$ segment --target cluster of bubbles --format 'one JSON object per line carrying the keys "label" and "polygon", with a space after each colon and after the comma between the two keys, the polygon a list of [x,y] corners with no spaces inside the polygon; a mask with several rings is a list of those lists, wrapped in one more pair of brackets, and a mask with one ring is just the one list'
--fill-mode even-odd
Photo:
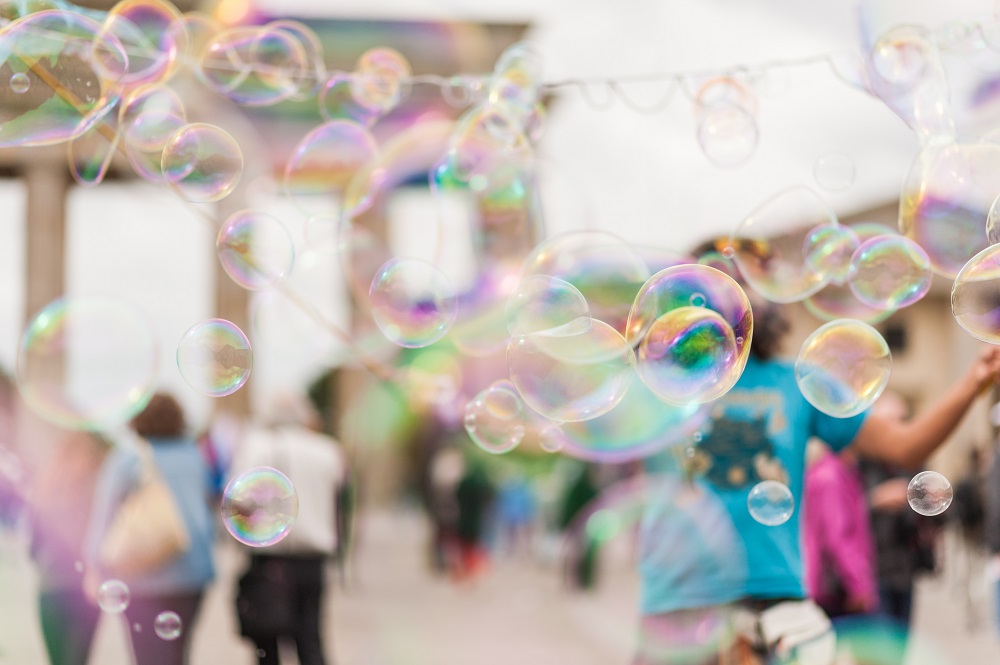
{"label": "cluster of bubbles", "polygon": [[[214,93],[246,108],[313,100],[324,122],[301,137],[282,166],[282,188],[305,217],[309,245],[334,244],[352,292],[395,352],[446,343],[473,359],[503,354],[504,374],[465,386],[461,368],[413,367],[400,379],[436,405],[455,402],[472,442],[492,454],[508,453],[529,439],[543,449],[603,463],[635,459],[695,439],[711,404],[734,387],[746,366],[754,328],[751,297],[779,303],[799,302],[826,323],[808,337],[796,356],[795,376],[804,398],[823,412],[843,419],[867,410],[885,387],[892,367],[888,345],[872,325],[927,295],[934,273],[954,279],[952,303],[956,321],[976,338],[1000,343],[1000,208],[1000,144],[960,142],[947,101],[947,83],[934,37],[919,27],[896,27],[879,37],[864,62],[865,85],[918,133],[922,148],[903,184],[898,231],[874,224],[842,225],[822,197],[805,186],[778,192],[746,216],[712,256],[699,261],[629,244],[614,234],[587,230],[552,236],[506,265],[489,266],[467,290],[435,259],[393,254],[365,222],[394,188],[423,176],[439,202],[454,194],[471,198],[490,224],[537,230],[536,149],[545,121],[542,59],[525,43],[508,48],[485,78],[455,77],[443,91],[464,110],[457,122],[424,120],[388,139],[376,139],[375,124],[399,106],[414,79],[405,55],[384,46],[361,53],[352,72],[327,72],[321,42],[309,27],[291,20],[225,28],[204,15],[182,14],[165,0],[124,0],[104,14],[50,0],[47,12],[10,9],[0,39],[10,79],[0,90],[0,105],[19,111],[0,124],[0,147],[65,144],[73,177],[84,187],[102,183],[118,155],[144,180],[163,184],[192,204],[216,203],[237,192],[246,166],[240,139],[214,124],[190,121],[185,101],[170,84],[188,62],[196,79]],[[24,330],[16,375],[25,401],[47,419],[76,429],[107,429],[141,411],[157,382],[157,340],[140,310],[122,302],[80,298],[56,301],[38,313]],[[227,276],[244,289],[269,293],[286,289],[298,261],[295,241],[282,219],[245,208],[229,215],[216,229],[216,255]],[[716,77],[702,82],[693,101],[698,140],[708,160],[725,169],[746,164],[759,142],[757,99],[737,77]],[[260,548],[285,538],[297,515],[297,495],[287,476],[262,466],[236,476],[226,489],[222,507],[225,526],[238,541]],[[192,390],[215,398],[245,386],[254,361],[248,336],[230,321],[212,319],[194,324],[177,343],[177,369]],[[795,511],[789,487],[767,480],[751,489],[747,510],[761,524],[782,525]],[[816,184],[829,192],[851,187],[856,171],[848,155],[830,152],[813,165]],[[920,512],[938,510],[946,493],[931,476],[911,487],[911,505]]]}
{"label": "cluster of bubbles", "polygon": [[298,495],[290,479],[283,472],[271,467],[255,467],[239,473],[229,482],[223,493],[221,512],[225,527],[236,540],[251,547],[264,547],[273,545],[286,537],[290,531],[298,514]]}

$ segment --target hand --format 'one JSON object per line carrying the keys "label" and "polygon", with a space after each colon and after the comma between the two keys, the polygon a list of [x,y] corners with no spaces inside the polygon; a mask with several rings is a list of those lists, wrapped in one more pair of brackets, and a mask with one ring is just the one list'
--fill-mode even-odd
{"label": "hand", "polygon": [[997,383],[1000,378],[1000,346],[989,345],[981,351],[979,356],[969,370],[969,377],[975,383],[977,394],[986,390]]}
{"label": "hand", "polygon": [[906,509],[908,502],[907,494],[908,482],[905,478],[895,478],[883,482],[875,486],[869,493],[869,501],[872,509],[892,513],[898,513]]}

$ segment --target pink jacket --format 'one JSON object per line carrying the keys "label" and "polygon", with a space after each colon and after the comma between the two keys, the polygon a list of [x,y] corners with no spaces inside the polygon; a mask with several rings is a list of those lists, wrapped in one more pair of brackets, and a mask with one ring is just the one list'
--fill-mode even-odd
{"label": "pink jacket", "polygon": [[806,584],[809,593],[823,608],[835,605],[836,601],[824,579],[836,578],[846,594],[846,602],[853,601],[854,610],[868,612],[877,610],[878,600],[873,541],[869,519],[867,496],[858,471],[827,450],[806,472],[804,510],[804,525]]}

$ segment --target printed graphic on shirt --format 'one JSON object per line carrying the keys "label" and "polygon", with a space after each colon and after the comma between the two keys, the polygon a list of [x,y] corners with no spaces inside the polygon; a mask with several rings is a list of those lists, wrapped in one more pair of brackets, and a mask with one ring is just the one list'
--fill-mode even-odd
{"label": "printed graphic on shirt", "polygon": [[788,483],[788,472],[775,454],[773,438],[787,428],[787,422],[784,415],[781,393],[766,391],[750,392],[733,392],[723,397],[713,410],[711,418],[702,432],[701,440],[685,460],[685,469],[689,474],[700,476],[720,489],[739,489],[754,485],[764,480],[775,480]]}

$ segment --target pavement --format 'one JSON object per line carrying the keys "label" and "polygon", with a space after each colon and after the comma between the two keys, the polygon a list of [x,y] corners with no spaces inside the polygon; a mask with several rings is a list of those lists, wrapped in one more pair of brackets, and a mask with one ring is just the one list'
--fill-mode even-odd
{"label": "pavement", "polygon": [[[553,545],[494,560],[489,571],[475,581],[459,583],[430,573],[426,556],[427,532],[422,518],[411,511],[379,511],[364,516],[352,564],[342,577],[332,568],[325,617],[326,649],[332,665],[628,665],[634,648],[636,582],[630,544],[615,541],[603,557],[598,588],[590,593],[571,592],[562,585]],[[992,586],[988,581],[984,556],[970,555],[953,533],[948,534],[943,548],[944,572],[918,584],[913,637],[905,665],[995,665],[1000,663],[1000,634],[994,626]],[[0,665],[43,665],[46,661],[36,618],[36,575],[26,555],[22,538],[7,536],[0,544]],[[192,664],[197,665],[253,665],[253,649],[237,635],[232,599],[235,580],[243,564],[244,552],[229,538],[221,538],[217,549],[218,579],[210,588],[198,622],[192,629]],[[119,614],[103,616],[91,655],[90,665],[130,665],[125,626]],[[283,654],[284,663],[296,663],[293,650]]]}

